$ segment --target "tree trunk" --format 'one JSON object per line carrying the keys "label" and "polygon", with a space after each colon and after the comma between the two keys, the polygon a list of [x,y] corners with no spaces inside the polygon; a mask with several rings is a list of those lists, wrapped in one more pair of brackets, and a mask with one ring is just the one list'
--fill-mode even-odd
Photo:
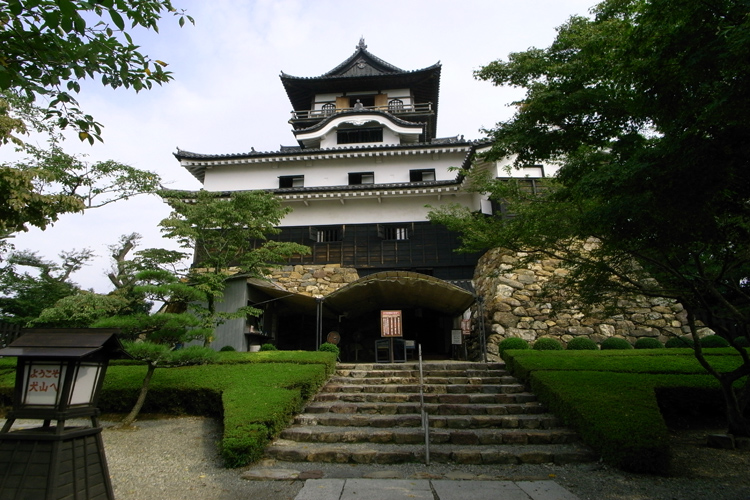
{"label": "tree trunk", "polygon": [[725,401],[728,432],[736,437],[750,437],[750,418],[745,416],[742,406],[739,401],[736,393],[731,382],[720,380],[722,391]]}
{"label": "tree trunk", "polygon": [[735,381],[744,376],[747,377],[747,370],[743,370],[743,366],[731,373],[719,373],[705,358],[696,327],[695,318],[691,310],[688,310],[687,318],[694,344],[694,353],[697,360],[705,370],[719,382],[725,404],[728,433],[740,437],[750,437],[750,419],[745,415],[750,387],[750,380],[746,383],[741,396],[733,388]]}
{"label": "tree trunk", "polygon": [[147,372],[142,384],[139,396],[134,406],[130,412],[120,424],[123,427],[131,426],[134,422],[140,411],[145,401],[148,390],[149,389],[150,381],[157,366],[154,362],[149,362]]}

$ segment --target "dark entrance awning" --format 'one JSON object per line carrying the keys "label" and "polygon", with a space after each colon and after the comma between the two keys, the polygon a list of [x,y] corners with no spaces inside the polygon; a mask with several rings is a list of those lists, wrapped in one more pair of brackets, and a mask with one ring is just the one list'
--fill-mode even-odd
{"label": "dark entrance awning", "polygon": [[[354,318],[371,311],[387,309],[400,309],[421,308],[430,309],[454,316],[462,313],[471,306],[475,299],[472,293],[460,287],[438,278],[410,271],[385,271],[366,276],[348,284],[323,298],[323,312],[325,316],[330,317],[346,314],[348,318]],[[248,284],[259,290],[293,310],[302,314],[314,316],[317,310],[317,300],[313,297],[287,291],[270,282],[258,279],[248,279]]]}
{"label": "dark entrance awning", "polygon": [[474,295],[466,290],[438,278],[410,271],[386,271],[370,275],[351,283],[332,293],[324,298],[324,305],[340,314],[346,313],[350,319],[374,310],[422,308],[430,309],[452,315],[460,315],[474,302]]}

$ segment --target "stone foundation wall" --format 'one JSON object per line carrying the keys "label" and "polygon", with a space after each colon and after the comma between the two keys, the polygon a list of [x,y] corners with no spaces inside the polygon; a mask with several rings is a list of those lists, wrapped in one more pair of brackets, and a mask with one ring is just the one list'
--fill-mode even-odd
{"label": "stone foundation wall", "polygon": [[633,344],[639,337],[652,337],[664,342],[670,337],[689,333],[685,315],[681,305],[670,299],[641,297],[619,301],[623,313],[608,317],[594,313],[584,314],[581,307],[569,302],[569,307],[554,310],[552,304],[537,298],[543,284],[567,273],[559,261],[541,256],[537,259],[526,260],[527,254],[516,253],[503,249],[495,249],[488,252],[479,260],[475,274],[475,289],[484,302],[483,318],[476,304],[473,311],[474,324],[484,321],[487,338],[487,347],[491,360],[499,360],[497,344],[505,338],[518,337],[532,343],[538,338],[547,337],[556,339],[564,345],[575,337],[586,336],[599,343],[611,336],[623,337]]}
{"label": "stone foundation wall", "polygon": [[268,278],[277,283],[288,291],[314,297],[325,296],[360,278],[355,268],[344,268],[337,264],[328,264],[326,265],[306,265],[284,266],[274,271]]}

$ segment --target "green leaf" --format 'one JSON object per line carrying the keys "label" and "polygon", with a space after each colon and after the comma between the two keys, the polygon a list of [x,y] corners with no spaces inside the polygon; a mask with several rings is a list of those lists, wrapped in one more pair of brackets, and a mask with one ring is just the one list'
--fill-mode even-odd
{"label": "green leaf", "polygon": [[[122,17],[117,10],[113,9],[110,9],[109,12],[110,17],[115,25],[122,31],[124,31],[125,25],[124,21]],[[131,44],[133,42],[129,40]]]}

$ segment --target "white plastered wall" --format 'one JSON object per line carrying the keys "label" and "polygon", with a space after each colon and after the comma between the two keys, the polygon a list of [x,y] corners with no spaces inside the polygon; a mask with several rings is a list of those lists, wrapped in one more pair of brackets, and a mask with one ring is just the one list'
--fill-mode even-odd
{"label": "white plastered wall", "polygon": [[286,176],[304,175],[304,187],[346,186],[349,182],[348,173],[375,172],[375,184],[405,183],[410,181],[410,170],[423,169],[435,169],[435,180],[454,180],[457,174],[449,169],[463,164],[466,152],[423,154],[413,154],[407,150],[405,154],[384,156],[377,153],[367,157],[331,159],[286,161],[229,165],[218,165],[207,169],[205,173],[204,188],[209,191],[230,191],[264,189],[275,189],[279,187],[279,177]]}

